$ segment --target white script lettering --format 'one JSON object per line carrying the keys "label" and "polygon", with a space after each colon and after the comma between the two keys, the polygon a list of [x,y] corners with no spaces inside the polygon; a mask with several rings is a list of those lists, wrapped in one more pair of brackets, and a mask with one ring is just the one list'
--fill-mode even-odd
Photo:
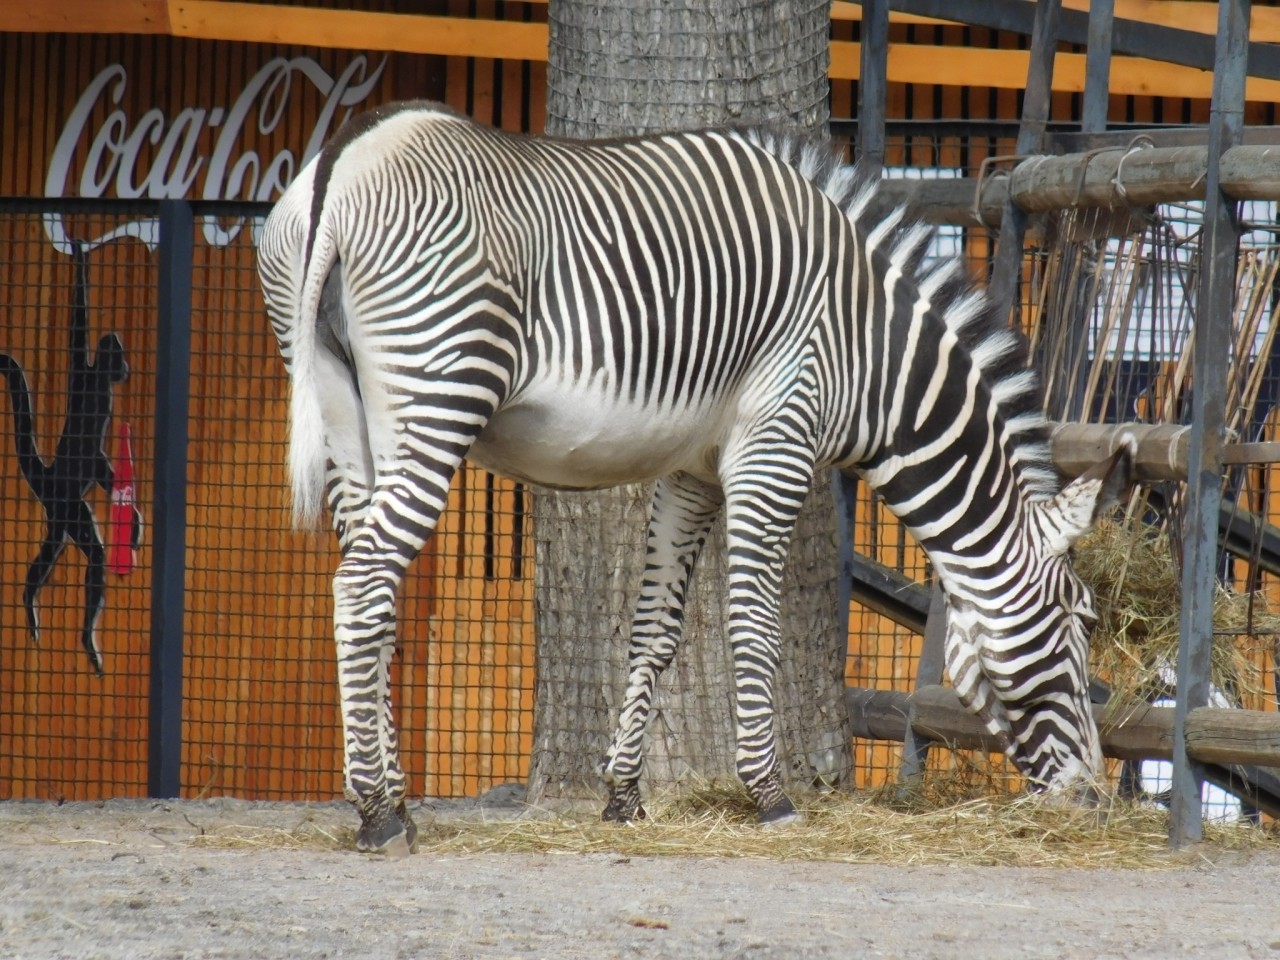
{"label": "white script lettering", "polygon": [[[59,134],[46,176],[46,197],[103,197],[165,199],[192,197],[199,178],[203,175],[202,199],[270,201],[318,151],[334,127],[373,92],[387,63],[386,57],[371,71],[367,57],[358,56],[335,79],[311,58],[273,58],[252,76],[229,109],[186,107],[170,121],[160,108],[147,109],[132,126],[121,104],[127,85],[127,72],[119,63],[104,68],[85,88]],[[288,147],[280,150],[266,162],[245,143],[252,131],[267,138],[286,120],[295,75],[307,79],[325,99],[300,159]],[[153,249],[158,242],[158,221],[152,217],[123,223],[98,237],[81,241],[91,248],[121,237],[136,237]],[[244,225],[243,219],[228,223],[207,216],[201,226],[205,241],[218,247],[232,243]],[[59,213],[45,216],[46,233],[57,250],[70,256],[73,242]],[[104,101],[113,107],[96,130],[87,129],[95,108]],[[216,130],[211,152],[201,153],[201,137]],[[79,146],[87,141],[77,179],[72,172]],[[140,169],[149,154],[149,167]]]}

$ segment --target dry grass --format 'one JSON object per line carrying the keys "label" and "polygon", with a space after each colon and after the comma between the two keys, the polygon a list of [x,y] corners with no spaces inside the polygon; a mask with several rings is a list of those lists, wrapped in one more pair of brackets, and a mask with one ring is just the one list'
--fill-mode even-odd
{"label": "dry grass", "polygon": [[195,846],[232,849],[298,849],[321,850],[350,850],[355,848],[355,827],[333,827],[307,819],[292,828],[237,823],[221,824],[205,828],[189,842]]}
{"label": "dry grass", "polygon": [[[1105,812],[1050,808],[1027,796],[1003,796],[935,806],[918,797],[904,805],[888,795],[817,794],[797,797],[803,821],[771,829],[756,824],[750,799],[739,789],[706,788],[671,800],[650,802],[651,818],[632,825],[603,824],[594,809],[563,813],[529,810],[522,814],[488,819],[437,817],[419,811],[419,854],[429,856],[515,853],[606,854],[617,856],[690,856],[912,865],[1016,866],[1024,867],[1158,869],[1185,866],[1189,859],[1218,857],[1221,853],[1280,849],[1280,832],[1241,826],[1206,826],[1207,844],[1193,852],[1172,852],[1167,843],[1167,813],[1133,805],[1118,805]],[[290,830],[230,825],[209,830],[193,841],[203,847],[350,850],[354,848],[354,824],[337,830],[305,822]]]}

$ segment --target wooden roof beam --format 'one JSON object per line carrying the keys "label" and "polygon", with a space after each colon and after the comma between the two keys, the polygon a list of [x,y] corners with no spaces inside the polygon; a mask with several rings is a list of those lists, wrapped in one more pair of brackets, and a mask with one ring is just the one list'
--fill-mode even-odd
{"label": "wooden roof beam", "polygon": [[[0,3],[0,32],[47,32],[164,34],[195,39],[239,41],[362,50],[541,61],[546,59],[547,27],[542,23],[321,9],[211,0],[31,0],[25,3]],[[1026,51],[977,49],[896,43],[889,50],[888,81],[966,87],[980,77],[983,86],[1019,90],[1025,85],[1028,65]],[[1111,93],[1209,99],[1212,80],[1211,72],[1138,58],[1117,56],[1113,60]],[[1056,92],[1083,92],[1086,61],[1083,54],[1061,53],[1056,59],[1053,87]],[[831,78],[858,79],[860,45],[838,40],[831,45]],[[1248,82],[1246,99],[1264,102],[1280,102],[1280,82],[1255,78]],[[1117,0],[1117,11],[1139,0]],[[1161,0],[1155,7],[1179,5],[1178,0]],[[1276,9],[1276,35],[1280,38],[1280,8]],[[1184,1],[1181,5],[1217,7]],[[1254,17],[1269,11],[1260,7]]]}

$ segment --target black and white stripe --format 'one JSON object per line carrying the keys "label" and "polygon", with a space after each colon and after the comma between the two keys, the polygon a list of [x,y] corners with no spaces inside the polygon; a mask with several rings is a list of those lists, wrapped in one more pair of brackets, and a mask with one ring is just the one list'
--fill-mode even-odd
{"label": "black and white stripe", "polygon": [[360,845],[376,849],[396,844],[408,829],[384,667],[393,639],[395,593],[405,569],[431,535],[463,457],[514,477],[553,486],[587,488],[661,477],[652,508],[645,580],[634,622],[628,695],[603,772],[613,791],[606,817],[638,817],[640,750],[657,676],[679,646],[684,591],[710,522],[725,510],[729,553],[729,632],[735,660],[739,770],[766,820],[793,813],[778,784],[773,709],[779,583],[792,528],[816,469],[856,470],[877,488],[929,550],[949,594],[950,660],[962,697],[1008,740],[1010,752],[1038,786],[1064,786],[1100,773],[1096,733],[1082,699],[1088,596],[1065,560],[1066,545],[1091,522],[1105,484],[1097,477],[1059,493],[1048,460],[1036,379],[1027,371],[1025,345],[951,269],[921,270],[927,230],[873,214],[872,193],[822,145],[762,132],[710,131],[587,143],[512,136],[481,127],[433,103],[384,107],[345,128],[286,192],[262,232],[260,266],[266,303],[293,381],[290,456],[296,520],[310,524],[327,501],[344,555],[334,584],[349,792],[365,819]]}

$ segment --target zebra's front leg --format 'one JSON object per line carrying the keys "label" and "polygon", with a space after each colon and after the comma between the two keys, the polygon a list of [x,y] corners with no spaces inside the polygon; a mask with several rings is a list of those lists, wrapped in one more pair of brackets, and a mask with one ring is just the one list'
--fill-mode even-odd
{"label": "zebra's front leg", "polygon": [[603,762],[602,773],[611,793],[602,816],[605,821],[629,821],[645,818],[639,788],[645,732],[649,723],[657,679],[674,658],[682,636],[686,593],[691,572],[723,500],[719,490],[683,473],[660,479],[651,504],[646,547],[646,565],[632,627],[627,688],[614,738]]}
{"label": "zebra's front leg", "polygon": [[782,576],[794,528],[812,480],[812,460],[805,450],[781,436],[758,446],[753,457],[743,459],[726,483],[726,527],[729,562],[729,636],[733,652],[738,775],[753,799],[761,824],[776,825],[796,819],[799,815],[783,790],[777,757],[774,685],[781,654],[779,615]]}

